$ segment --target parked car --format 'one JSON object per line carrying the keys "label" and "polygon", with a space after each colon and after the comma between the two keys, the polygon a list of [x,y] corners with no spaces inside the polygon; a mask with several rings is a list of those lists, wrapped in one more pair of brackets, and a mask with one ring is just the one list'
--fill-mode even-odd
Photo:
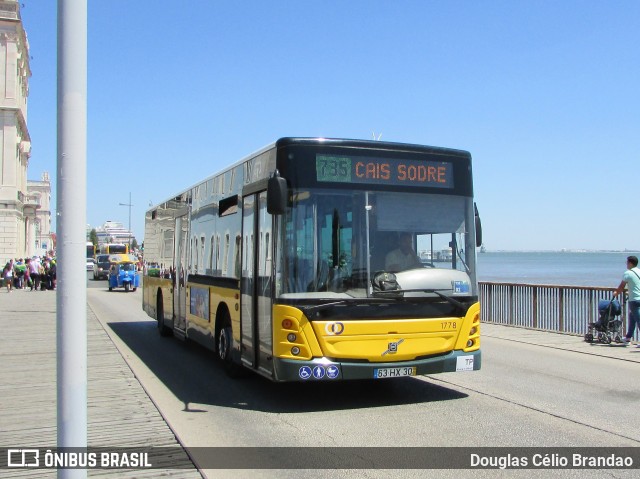
{"label": "parked car", "polygon": [[93,271],[95,263],[95,260],[92,258],[87,258],[86,261],[86,271]]}
{"label": "parked car", "polygon": [[111,263],[109,254],[100,254],[96,256],[96,261],[93,267],[93,280],[108,279],[110,266]]}

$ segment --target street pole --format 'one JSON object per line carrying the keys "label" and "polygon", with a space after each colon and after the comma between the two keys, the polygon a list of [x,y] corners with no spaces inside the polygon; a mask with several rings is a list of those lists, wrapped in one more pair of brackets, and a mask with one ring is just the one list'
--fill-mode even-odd
{"label": "street pole", "polygon": [[[87,97],[87,0],[58,0],[57,17],[57,193],[57,230],[58,234],[57,261],[56,323],[57,389],[57,448],[87,448],[87,317],[86,274],[80,274],[86,259],[86,163]],[[58,479],[87,478],[87,470],[60,468],[57,473]]]}
{"label": "street pole", "polygon": [[128,206],[129,210],[129,216],[128,231],[129,239],[128,241],[129,251],[131,251],[131,207],[133,206],[131,203],[131,191],[129,194],[129,203],[119,203],[120,206]]}

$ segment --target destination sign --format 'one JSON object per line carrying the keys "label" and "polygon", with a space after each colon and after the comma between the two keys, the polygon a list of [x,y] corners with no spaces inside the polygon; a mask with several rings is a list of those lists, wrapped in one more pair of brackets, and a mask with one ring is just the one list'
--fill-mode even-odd
{"label": "destination sign", "polygon": [[336,156],[316,154],[316,181],[321,182],[336,182],[419,187],[453,188],[453,163],[445,162],[421,161],[384,158]]}

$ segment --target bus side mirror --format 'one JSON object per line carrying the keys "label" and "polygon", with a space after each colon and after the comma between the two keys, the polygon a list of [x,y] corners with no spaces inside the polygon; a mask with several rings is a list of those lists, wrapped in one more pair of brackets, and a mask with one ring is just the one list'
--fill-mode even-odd
{"label": "bus side mirror", "polygon": [[278,172],[276,171],[275,175],[269,178],[267,185],[267,213],[274,215],[280,215],[285,214],[287,202],[287,184],[285,179],[279,176]]}
{"label": "bus side mirror", "polygon": [[482,227],[481,222],[476,204],[474,202],[474,214],[475,222],[476,242],[476,246],[478,247],[482,246]]}

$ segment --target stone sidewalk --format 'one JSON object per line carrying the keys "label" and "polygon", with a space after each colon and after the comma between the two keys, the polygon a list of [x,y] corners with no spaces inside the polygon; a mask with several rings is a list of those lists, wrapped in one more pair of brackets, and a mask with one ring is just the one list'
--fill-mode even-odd
{"label": "stone sidewalk", "polygon": [[[3,288],[0,292],[0,383],[0,447],[15,448],[54,448],[57,442],[56,399],[56,292],[50,291],[13,290],[10,294]],[[137,470],[93,469],[88,471],[88,477],[134,478],[147,477],[198,478],[202,477],[179,444],[173,433],[128,366],[92,311],[88,308],[87,323],[88,373],[87,389],[88,446],[110,448],[172,446],[172,463],[180,463],[180,469],[153,469]],[[0,472],[0,477],[56,477],[56,471],[45,469],[5,469]]]}

